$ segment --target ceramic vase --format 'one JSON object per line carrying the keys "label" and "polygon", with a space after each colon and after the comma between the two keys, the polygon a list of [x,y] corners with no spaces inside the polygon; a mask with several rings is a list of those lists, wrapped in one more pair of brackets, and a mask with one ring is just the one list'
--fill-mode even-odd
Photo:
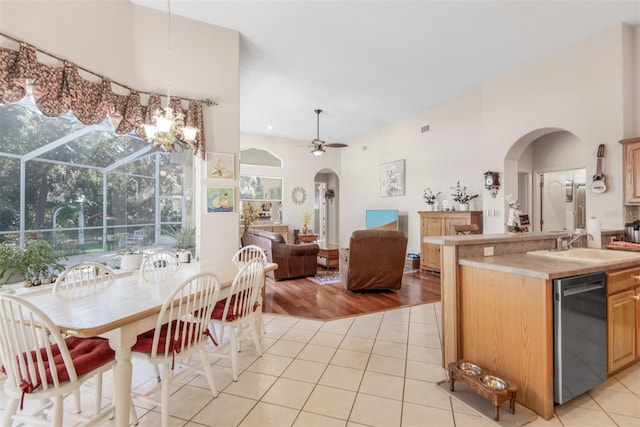
{"label": "ceramic vase", "polygon": [[426,211],[434,211],[434,204],[426,204],[425,212]]}
{"label": "ceramic vase", "polygon": [[459,206],[459,211],[469,211],[469,204],[460,203]]}

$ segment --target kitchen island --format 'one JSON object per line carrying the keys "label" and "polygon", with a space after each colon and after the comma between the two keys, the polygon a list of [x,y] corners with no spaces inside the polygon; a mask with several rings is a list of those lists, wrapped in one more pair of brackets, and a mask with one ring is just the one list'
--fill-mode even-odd
{"label": "kitchen island", "polygon": [[[555,248],[558,233],[526,233],[526,235],[492,235],[442,236],[439,241],[442,246],[442,270],[441,277],[443,332],[443,366],[461,359],[474,361],[518,384],[518,402],[531,409],[547,420],[553,416],[554,397],[553,392],[553,310],[552,285],[553,279],[600,271],[608,272],[640,266],[640,256],[620,261],[588,262],[556,259],[528,254],[526,252]],[[438,243],[433,237],[429,243]],[[483,256],[492,252],[494,256]]]}

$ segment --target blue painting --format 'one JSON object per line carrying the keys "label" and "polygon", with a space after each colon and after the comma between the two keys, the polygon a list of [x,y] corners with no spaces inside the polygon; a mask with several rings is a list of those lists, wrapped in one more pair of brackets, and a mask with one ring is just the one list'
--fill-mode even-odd
{"label": "blue painting", "polygon": [[398,219],[399,215],[398,210],[366,210],[366,229],[396,230],[398,230]]}
{"label": "blue painting", "polygon": [[234,188],[224,187],[207,187],[207,213],[234,212]]}

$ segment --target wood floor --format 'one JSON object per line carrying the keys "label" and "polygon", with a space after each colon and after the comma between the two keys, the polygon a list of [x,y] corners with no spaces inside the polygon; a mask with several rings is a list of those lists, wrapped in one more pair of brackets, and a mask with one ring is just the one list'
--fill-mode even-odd
{"label": "wood floor", "polygon": [[382,291],[363,293],[355,293],[344,289],[340,283],[319,285],[305,278],[274,282],[272,279],[268,279],[265,288],[265,304],[264,311],[268,313],[289,315],[313,319],[327,320],[380,311],[438,301],[440,300],[440,276],[435,274],[417,271],[404,273],[401,289],[396,291]]}

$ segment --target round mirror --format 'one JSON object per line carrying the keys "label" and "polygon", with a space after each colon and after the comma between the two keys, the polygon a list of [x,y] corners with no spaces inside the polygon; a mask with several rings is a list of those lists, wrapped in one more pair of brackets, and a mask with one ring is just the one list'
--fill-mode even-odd
{"label": "round mirror", "polygon": [[305,190],[301,187],[297,186],[292,191],[292,198],[293,202],[297,205],[302,205],[306,200],[306,194]]}

